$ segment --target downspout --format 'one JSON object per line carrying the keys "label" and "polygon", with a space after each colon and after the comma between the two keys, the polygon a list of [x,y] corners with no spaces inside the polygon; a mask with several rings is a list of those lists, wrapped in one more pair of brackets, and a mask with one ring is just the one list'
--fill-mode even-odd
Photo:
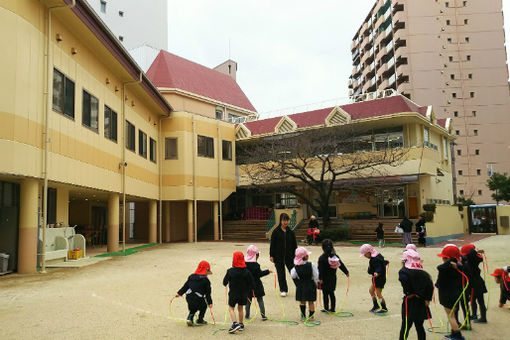
{"label": "downspout", "polygon": [[123,209],[122,224],[123,228],[122,237],[123,237],[122,248],[123,253],[125,252],[126,236],[126,174],[126,169],[127,165],[126,160],[126,125],[125,110],[126,86],[129,85],[138,84],[142,82],[142,72],[139,75],[139,80],[126,82],[123,83],[121,98],[122,102],[121,111],[122,116],[122,120],[124,124],[123,134],[122,151],[122,160],[121,165],[123,169],[122,178],[122,195]]}
{"label": "downspout", "polygon": [[45,93],[47,101],[45,113],[44,140],[44,156],[43,175],[44,179],[43,194],[43,207],[42,211],[43,219],[42,238],[41,261],[41,273],[46,273],[46,237],[47,215],[48,191],[48,152],[50,140],[49,135],[50,112],[52,108],[52,97],[50,97],[50,89],[52,86],[52,77],[50,77],[52,67],[51,38],[51,15],[54,10],[70,8],[68,9],[74,8],[76,1],[72,0],[72,4],[53,7],[48,8],[47,18],[46,55],[46,89]]}
{"label": "downspout", "polygon": [[196,244],[198,240],[197,229],[197,212],[196,189],[196,159],[197,149],[196,138],[197,140],[196,133],[196,126],[195,115],[193,115],[192,118],[192,139],[193,155],[192,159],[193,163],[192,167],[193,171],[193,205],[194,213],[193,211],[194,218],[193,216],[194,230],[194,241]]}
{"label": "downspout", "polygon": [[[162,122],[165,119],[170,118],[170,116],[171,112],[169,112],[167,116],[161,117],[159,119],[159,126],[158,139],[160,142],[159,155],[159,209],[160,207],[159,213],[160,243],[163,243],[162,232],[162,203],[163,205],[162,198],[162,176],[163,166],[162,168],[163,163],[162,162],[164,158],[164,153],[163,149],[165,145],[164,141],[162,142],[161,128]],[[161,148],[161,143],[164,146],[162,147]]]}
{"label": "downspout", "polygon": [[219,216],[215,216],[215,218],[219,218],[220,240],[223,240],[222,221],[222,187],[221,166],[221,152],[222,142],[221,135],[220,122],[218,121],[217,129],[218,147],[218,210]]}

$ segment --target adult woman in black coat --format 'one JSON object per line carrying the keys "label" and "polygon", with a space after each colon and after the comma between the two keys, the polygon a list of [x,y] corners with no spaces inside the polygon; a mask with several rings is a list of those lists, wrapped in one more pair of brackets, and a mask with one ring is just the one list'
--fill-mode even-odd
{"label": "adult woman in black coat", "polygon": [[290,218],[288,214],[282,213],[280,216],[280,221],[278,226],[273,231],[271,235],[270,252],[270,259],[275,265],[277,273],[281,296],[287,296],[288,291],[288,287],[286,279],[285,266],[290,271],[294,266],[295,251],[297,248],[297,241],[294,232],[288,228]]}

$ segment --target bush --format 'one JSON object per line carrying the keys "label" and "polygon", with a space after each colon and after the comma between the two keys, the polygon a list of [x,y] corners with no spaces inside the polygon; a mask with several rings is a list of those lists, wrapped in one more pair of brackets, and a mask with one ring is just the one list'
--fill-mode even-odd
{"label": "bush", "polygon": [[338,241],[347,240],[349,236],[349,232],[347,227],[341,227],[339,228],[334,228],[323,230],[321,230],[320,238],[323,239],[330,239],[333,241]]}
{"label": "bush", "polygon": [[426,212],[430,212],[435,213],[436,209],[436,204],[432,203],[434,204],[425,204],[424,203],[423,208]]}
{"label": "bush", "polygon": [[432,222],[434,217],[434,212],[430,211],[425,211],[423,214],[425,218],[425,221],[428,222]]}

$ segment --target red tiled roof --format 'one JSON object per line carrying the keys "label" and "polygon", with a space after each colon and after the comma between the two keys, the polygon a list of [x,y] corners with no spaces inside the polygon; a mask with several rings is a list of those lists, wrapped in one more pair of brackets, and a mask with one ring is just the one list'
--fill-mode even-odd
{"label": "red tiled roof", "polygon": [[[416,112],[426,117],[427,107],[420,107],[413,103],[403,96],[394,96],[385,98],[363,102],[356,103],[340,106],[345,111],[350,115],[353,120],[375,117],[403,112]],[[311,111],[289,115],[288,117],[296,123],[299,128],[324,125],[326,117],[331,113],[334,107]],[[262,134],[272,133],[282,117],[276,117],[267,119],[244,123],[244,124],[251,132],[252,136]]]}
{"label": "red tiled roof", "polygon": [[161,50],[147,72],[147,76],[157,87],[176,88],[245,109],[257,112],[251,103],[234,79],[227,75],[165,51]]}

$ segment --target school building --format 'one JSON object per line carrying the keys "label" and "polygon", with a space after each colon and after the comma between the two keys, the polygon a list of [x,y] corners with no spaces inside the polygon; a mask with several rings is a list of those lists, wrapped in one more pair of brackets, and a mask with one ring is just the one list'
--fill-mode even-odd
{"label": "school building", "polygon": [[[121,245],[134,241],[144,243],[197,240],[202,229],[216,239],[220,238],[221,202],[235,190],[235,119],[257,118],[256,111],[232,77],[164,52],[160,54],[146,75],[85,0],[0,0],[0,44],[6,47],[0,57],[0,156],[0,252],[9,253],[9,269],[23,273],[35,272],[43,254],[49,259],[58,242],[43,232],[42,225],[59,226],[77,225],[76,231],[85,236],[88,244],[106,244],[109,252],[117,251]],[[44,253],[42,238],[47,235]],[[188,77],[192,71],[197,77]]]}

